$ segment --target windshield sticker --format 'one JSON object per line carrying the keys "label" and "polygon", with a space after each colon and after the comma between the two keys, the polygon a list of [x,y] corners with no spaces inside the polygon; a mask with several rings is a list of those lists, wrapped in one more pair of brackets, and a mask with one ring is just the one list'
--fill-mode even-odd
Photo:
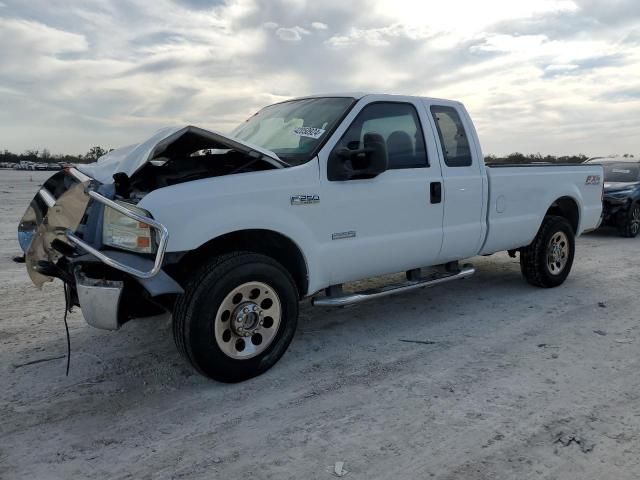
{"label": "windshield sticker", "polygon": [[298,127],[293,129],[293,134],[298,136],[311,138],[316,139],[320,138],[326,131],[323,129],[312,127]]}

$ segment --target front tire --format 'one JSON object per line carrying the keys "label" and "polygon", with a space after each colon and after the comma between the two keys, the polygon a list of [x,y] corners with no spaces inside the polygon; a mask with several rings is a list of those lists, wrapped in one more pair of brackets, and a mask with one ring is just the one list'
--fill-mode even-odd
{"label": "front tire", "polygon": [[566,279],[570,272],[573,263],[575,250],[575,235],[572,227],[565,218],[557,216],[546,216],[538,233],[531,245],[520,250],[520,261],[521,271],[527,282],[535,286],[546,288],[551,288],[561,285]]}
{"label": "front tire", "polygon": [[640,232],[640,203],[635,202],[631,205],[627,214],[624,219],[624,223],[620,226],[620,234],[625,237],[632,238],[636,237]]}
{"label": "front tire", "polygon": [[232,383],[242,381],[261,374],[273,366],[285,352],[295,333],[298,315],[298,293],[294,282],[290,275],[279,263],[264,255],[243,252],[220,256],[207,263],[186,285],[185,292],[177,299],[173,316],[174,338],[179,351],[200,373],[215,380]]}

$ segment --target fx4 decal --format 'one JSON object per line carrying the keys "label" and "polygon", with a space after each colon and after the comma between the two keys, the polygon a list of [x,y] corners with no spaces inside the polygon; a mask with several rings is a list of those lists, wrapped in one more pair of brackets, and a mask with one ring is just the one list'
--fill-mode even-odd
{"label": "fx4 decal", "polygon": [[591,175],[587,177],[585,184],[588,185],[600,185],[601,183],[601,177],[598,175]]}

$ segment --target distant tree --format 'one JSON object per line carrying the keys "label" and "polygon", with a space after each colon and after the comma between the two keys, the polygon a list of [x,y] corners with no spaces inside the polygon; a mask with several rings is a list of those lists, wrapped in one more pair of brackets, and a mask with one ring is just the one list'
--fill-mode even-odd
{"label": "distant tree", "polygon": [[107,153],[109,151],[100,146],[95,146],[90,148],[88,152],[84,155],[84,159],[89,162],[94,161],[101,157]]}

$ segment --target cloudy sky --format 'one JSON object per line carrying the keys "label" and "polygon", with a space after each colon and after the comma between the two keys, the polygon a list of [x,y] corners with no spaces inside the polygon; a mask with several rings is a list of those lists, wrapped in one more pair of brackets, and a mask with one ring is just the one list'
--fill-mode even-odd
{"label": "cloudy sky", "polygon": [[412,0],[81,0],[0,0],[0,149],[48,148],[54,153],[82,153],[93,145],[115,147],[137,142],[162,126],[188,123],[227,132],[261,106],[294,96],[337,91],[371,91],[455,98],[465,102],[477,124],[485,153],[503,154],[512,152],[598,155],[616,153],[640,153],[640,2],[636,0],[452,0],[440,1]]}

